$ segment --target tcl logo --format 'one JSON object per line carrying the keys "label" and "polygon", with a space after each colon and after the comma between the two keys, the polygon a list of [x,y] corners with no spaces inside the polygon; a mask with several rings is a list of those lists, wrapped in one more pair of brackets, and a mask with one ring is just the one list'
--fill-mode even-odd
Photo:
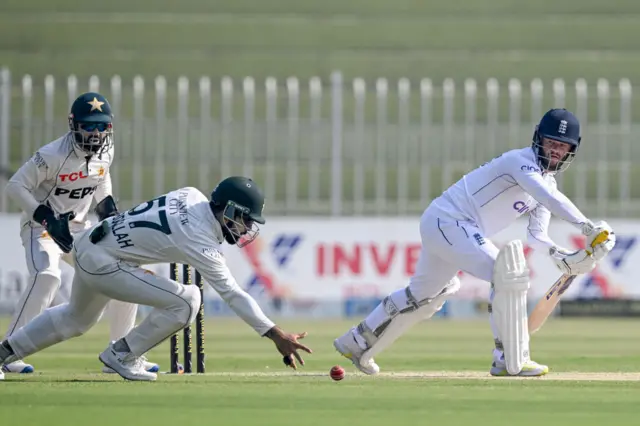
{"label": "tcl logo", "polygon": [[61,180],[61,182],[70,181],[75,181],[79,179],[84,179],[88,177],[89,176],[85,175],[82,171],[78,172],[74,172],[67,174],[62,174],[58,176]]}
{"label": "tcl logo", "polygon": [[58,196],[63,195],[68,195],[68,198],[73,199],[82,199],[85,197],[94,193],[97,187],[87,187],[83,188],[79,188],[71,190],[66,189],[62,188],[56,188],[54,195]]}

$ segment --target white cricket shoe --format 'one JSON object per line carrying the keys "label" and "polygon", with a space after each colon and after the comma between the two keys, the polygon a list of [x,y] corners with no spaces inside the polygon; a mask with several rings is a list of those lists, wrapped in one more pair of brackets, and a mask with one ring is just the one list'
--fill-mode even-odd
{"label": "white cricket shoe", "polygon": [[[516,376],[529,377],[542,376],[548,373],[549,369],[548,366],[539,364],[536,362],[531,360],[527,360],[519,374],[513,375]],[[507,376],[513,376],[506,370],[506,365],[503,358],[494,361],[490,370],[490,374],[493,376],[498,376],[502,377]]]}
{"label": "white cricket shoe", "polygon": [[118,352],[113,348],[113,344],[110,344],[99,356],[99,360],[107,367],[113,370],[118,374],[125,379],[136,381],[155,381],[157,378],[157,374],[145,371],[145,367],[144,362],[141,357],[136,357],[132,352]]}
{"label": "white cricket shoe", "polygon": [[0,369],[0,381],[4,380],[5,377],[4,372],[3,373]]}
{"label": "white cricket shoe", "polygon": [[[150,362],[148,360],[145,356],[141,356],[140,359],[142,360],[145,371],[153,373],[157,373],[158,372],[160,368],[158,364]],[[103,366],[102,371],[103,373],[110,374],[117,374],[116,371],[106,366]]]}
{"label": "white cricket shoe", "polygon": [[334,347],[341,355],[350,360],[354,365],[357,368],[362,372],[368,375],[376,375],[381,370],[372,357],[367,363],[361,363],[360,360],[365,351],[360,347],[355,339],[354,333],[355,329],[351,329],[343,335],[334,340]]}
{"label": "white cricket shoe", "polygon": [[34,372],[34,368],[32,365],[28,364],[21,360],[2,365],[1,370],[6,373],[13,373],[28,374]]}

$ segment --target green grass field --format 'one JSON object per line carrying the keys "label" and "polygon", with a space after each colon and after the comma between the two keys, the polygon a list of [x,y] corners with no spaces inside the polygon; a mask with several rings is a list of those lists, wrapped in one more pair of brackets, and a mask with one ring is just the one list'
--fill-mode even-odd
{"label": "green grass field", "polygon": [[[488,323],[437,320],[420,324],[377,359],[384,373],[377,377],[360,375],[332,350],[332,339],[351,324],[343,321],[283,323],[291,331],[309,331],[306,343],[315,350],[298,373],[286,370],[271,342],[260,338],[237,320],[208,320],[206,325],[207,375],[161,375],[156,383],[135,383],[99,373],[97,355],[107,343],[108,331],[103,322],[84,336],[49,349],[28,359],[39,369],[34,375],[9,375],[0,385],[0,402],[4,418],[21,425],[58,425],[77,424],[110,425],[124,422],[137,425],[352,425],[425,424],[484,425],[573,425],[632,424],[636,421],[640,373],[640,332],[634,320],[551,320],[532,339],[533,358],[550,366],[551,372],[544,378],[510,379],[488,377],[492,339]],[[166,343],[149,353],[150,359],[168,367],[168,347]],[[342,382],[332,382],[327,373],[335,363],[347,367],[347,376]]]}

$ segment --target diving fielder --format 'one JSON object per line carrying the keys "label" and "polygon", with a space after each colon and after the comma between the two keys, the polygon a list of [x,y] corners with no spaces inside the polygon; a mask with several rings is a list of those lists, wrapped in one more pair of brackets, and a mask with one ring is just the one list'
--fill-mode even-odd
{"label": "diving fielder", "polygon": [[[432,202],[423,214],[420,223],[422,248],[415,272],[407,287],[391,293],[359,324],[334,341],[335,348],[365,374],[376,374],[380,370],[373,358],[417,322],[429,318],[441,308],[447,299],[459,290],[458,271],[464,271],[491,284],[490,321],[495,341],[491,374],[495,376],[539,376],[548,373],[548,367],[534,362],[530,357],[527,317],[527,291],[529,287],[529,274],[520,240],[511,241],[499,251],[489,238],[508,226],[525,213],[529,213],[528,240],[535,247],[546,250],[562,273],[572,275],[588,273],[615,246],[615,234],[605,221],[594,223],[586,218],[574,204],[558,190],[554,176],[568,167],[574,158],[581,141],[579,120],[566,109],[552,109],[543,116],[534,133],[532,146],[506,152],[467,174]],[[547,234],[551,213],[575,226],[586,236],[588,248],[601,232],[608,231],[609,238],[589,252],[583,249],[573,252],[557,246]]]}
{"label": "diving fielder", "polygon": [[141,358],[145,353],[194,321],[201,302],[198,286],[185,285],[143,269],[140,265],[163,263],[182,263],[194,267],[236,313],[260,335],[271,339],[287,365],[296,368],[296,359],[303,365],[298,349],[311,353],[310,349],[297,341],[307,334],[286,334],[264,314],[255,300],[238,285],[229,270],[221,250],[222,243],[246,245],[258,236],[258,224],[266,223],[263,216],[264,196],[252,179],[231,176],[219,183],[212,193],[210,200],[195,188],[182,188],[156,198],[108,219],[76,237],[73,253],[75,264],[75,275],[69,303],[48,309],[0,344],[0,362],[23,358],[57,343],[85,333],[97,322],[109,301],[113,299],[150,306],[154,308],[142,322],[123,338],[109,345],[98,357],[106,365],[127,380],[156,381],[157,374],[146,371]]}
{"label": "diving fielder", "polygon": [[[114,157],[112,111],[107,99],[99,93],[89,92],[79,96],[72,105],[68,119],[69,131],[58,139],[40,148],[11,178],[6,188],[8,195],[22,208],[21,235],[30,277],[29,284],[20,297],[5,337],[9,337],[52,304],[61,284],[60,259],[74,265],[69,254],[73,243],[72,235],[84,230],[90,225],[87,216],[93,200],[97,203],[95,211],[100,220],[117,213],[109,171]],[[134,326],[137,312],[137,305],[115,301],[109,307],[111,331],[111,340],[116,340],[127,334]],[[2,365],[2,371],[13,373],[30,373],[34,371],[33,366],[20,361]],[[145,361],[149,370],[157,371],[159,367],[155,364]],[[105,368],[103,372],[114,372]]]}

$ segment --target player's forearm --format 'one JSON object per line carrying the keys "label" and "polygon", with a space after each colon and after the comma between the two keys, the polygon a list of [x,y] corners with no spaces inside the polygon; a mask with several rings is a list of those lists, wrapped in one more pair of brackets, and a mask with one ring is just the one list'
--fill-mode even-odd
{"label": "player's forearm", "polygon": [[34,212],[40,204],[31,193],[31,191],[18,181],[11,179],[6,186],[6,191],[11,200],[18,204],[23,211],[30,217],[32,217]]}
{"label": "player's forearm", "polygon": [[527,238],[529,245],[536,249],[547,251],[551,248],[555,246],[555,244],[548,235],[551,214],[548,209],[542,206],[538,206],[530,213],[529,222],[527,229]]}
{"label": "player's forearm", "polygon": [[562,219],[579,227],[588,220],[574,204],[552,184],[547,181],[541,176],[536,164],[532,163],[520,166],[521,163],[513,161],[507,166],[509,173],[520,187],[553,215]]}
{"label": "player's forearm", "polygon": [[563,194],[558,191],[553,193],[546,188],[535,183],[532,183],[523,188],[528,193],[538,202],[545,207],[554,215],[562,219],[579,227],[588,220],[576,206]]}
{"label": "player's forearm", "polygon": [[564,194],[558,192],[553,196],[549,197],[547,207],[551,213],[575,225],[579,226],[589,221],[575,205],[574,203],[567,198]]}
{"label": "player's forearm", "polygon": [[265,335],[275,324],[265,315],[258,304],[251,296],[241,289],[237,287],[227,292],[218,292],[223,299],[234,311],[237,315],[249,325],[261,336]]}
{"label": "player's forearm", "polygon": [[542,250],[548,253],[548,250],[556,245],[546,233],[539,232],[528,230],[527,235],[527,241],[529,245],[538,250]]}

